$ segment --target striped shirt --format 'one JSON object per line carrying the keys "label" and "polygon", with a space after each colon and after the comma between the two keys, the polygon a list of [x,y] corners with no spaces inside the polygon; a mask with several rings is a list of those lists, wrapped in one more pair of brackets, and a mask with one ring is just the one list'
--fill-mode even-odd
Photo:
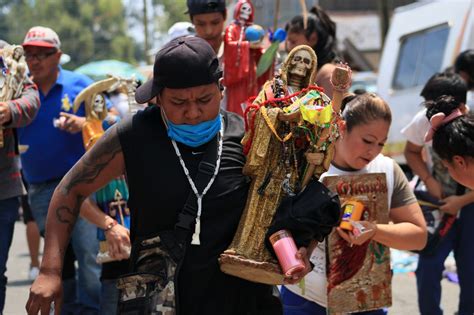
{"label": "striped shirt", "polygon": [[20,158],[17,152],[15,136],[16,131],[15,128],[24,127],[33,121],[40,107],[40,103],[37,86],[28,78],[20,97],[14,100],[6,102],[9,107],[11,114],[11,121],[7,124],[3,126],[4,145],[0,150],[0,200],[16,197],[26,193],[22,182],[20,170],[21,169]]}

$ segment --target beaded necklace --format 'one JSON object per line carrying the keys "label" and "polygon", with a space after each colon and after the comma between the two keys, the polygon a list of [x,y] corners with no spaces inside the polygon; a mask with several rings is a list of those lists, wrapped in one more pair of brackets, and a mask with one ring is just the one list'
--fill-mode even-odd
{"label": "beaded necklace", "polygon": [[[192,236],[191,245],[200,245],[200,229],[201,231],[200,219],[202,211],[202,201],[204,197],[212,185],[216,177],[220,167],[221,158],[222,154],[223,142],[224,124],[224,120],[221,116],[221,128],[219,132],[218,141],[218,147],[216,163],[214,172],[210,180],[206,186],[201,193],[199,193],[195,184],[191,177],[188,169],[186,166],[175,140],[171,139],[172,144],[179,159],[181,165],[191,187],[191,188],[197,199],[197,205],[198,207],[196,219],[195,230]],[[166,119],[163,120],[167,127]],[[162,112],[166,118],[163,110]]]}

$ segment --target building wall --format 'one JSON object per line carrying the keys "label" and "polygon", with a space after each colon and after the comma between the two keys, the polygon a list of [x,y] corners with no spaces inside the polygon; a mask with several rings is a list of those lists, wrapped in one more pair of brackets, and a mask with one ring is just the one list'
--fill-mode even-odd
{"label": "building wall", "polygon": [[351,1],[343,0],[319,0],[319,5],[325,9],[333,11],[375,11],[379,9],[379,5],[380,1],[383,1],[387,3],[388,7],[391,11],[396,7],[401,6],[415,2],[415,0],[356,0]]}
{"label": "building wall", "polygon": [[[385,1],[387,5],[390,15],[396,7],[403,6],[417,1],[414,0],[309,0],[305,0],[308,11],[312,6],[317,4],[327,11],[331,18],[336,22],[337,28],[337,36],[340,49],[344,50],[343,40],[348,38],[352,43],[361,53],[366,60],[371,64],[373,69],[377,70],[379,62],[381,51],[383,45],[380,18],[380,1]],[[275,21],[275,10],[276,0],[251,0],[256,10],[255,15],[255,23],[261,25],[264,29],[273,28]],[[277,23],[277,27],[282,27],[296,15],[301,14],[302,9],[299,0],[280,0],[280,8]],[[228,20],[230,21],[233,16],[233,9],[237,0],[228,1]]]}

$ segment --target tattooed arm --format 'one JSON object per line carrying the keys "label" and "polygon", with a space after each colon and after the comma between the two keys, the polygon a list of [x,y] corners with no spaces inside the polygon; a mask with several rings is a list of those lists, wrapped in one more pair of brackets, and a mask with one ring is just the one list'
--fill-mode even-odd
{"label": "tattooed arm", "polygon": [[[74,166],[66,175],[55,190],[49,207],[47,219],[44,252],[39,275],[31,287],[29,300],[26,305],[28,314],[38,314],[39,310],[43,314],[49,314],[50,303],[54,301],[56,306],[55,314],[59,314],[61,299],[61,275],[64,254],[73,228],[80,211],[81,205],[85,198],[105,185],[110,181],[120,175],[124,174],[125,166],[121,147],[116,127],[112,126],[104,135]],[[83,236],[87,238],[96,236]]]}

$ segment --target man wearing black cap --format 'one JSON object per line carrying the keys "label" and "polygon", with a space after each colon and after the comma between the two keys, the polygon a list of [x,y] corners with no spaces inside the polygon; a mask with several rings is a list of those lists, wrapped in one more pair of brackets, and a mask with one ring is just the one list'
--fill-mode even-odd
{"label": "man wearing black cap", "polygon": [[196,35],[206,40],[212,47],[215,53],[221,56],[223,51],[222,43],[223,41],[224,24],[226,19],[226,9],[225,0],[187,0],[188,13],[189,13],[191,22],[193,23],[195,27]]}
{"label": "man wearing black cap", "polygon": [[[136,100],[143,103],[157,96],[159,106],[152,106],[111,128],[62,180],[51,200],[47,225],[48,230],[40,275],[33,284],[27,306],[28,314],[37,314],[39,310],[47,311],[51,302],[60,303],[60,276],[64,251],[83,199],[117,176],[126,174],[130,191],[131,228],[132,252],[137,253],[143,246],[176,243],[167,257],[182,257],[178,266],[174,265],[171,269],[178,268],[177,286],[163,286],[161,292],[166,292],[163,303],[152,308],[162,310],[179,309],[179,314],[281,314],[281,305],[271,294],[271,287],[250,282],[224,274],[219,270],[218,258],[231,242],[245,206],[249,184],[249,179],[241,174],[245,159],[240,142],[243,135],[243,120],[235,114],[219,110],[219,103],[222,97],[219,81],[222,76],[215,53],[206,41],[197,37],[186,37],[172,40],[158,52],[154,66],[154,77],[136,91]],[[161,273],[158,281],[168,281],[169,274],[161,275],[170,269],[162,267],[152,269]],[[142,271],[141,260],[134,260],[134,270]],[[166,300],[176,291],[179,300]],[[145,260],[147,264],[157,263],[152,259]],[[165,263],[177,263],[175,258]],[[307,270],[311,267],[306,258]],[[167,252],[162,247],[160,253]]]}

